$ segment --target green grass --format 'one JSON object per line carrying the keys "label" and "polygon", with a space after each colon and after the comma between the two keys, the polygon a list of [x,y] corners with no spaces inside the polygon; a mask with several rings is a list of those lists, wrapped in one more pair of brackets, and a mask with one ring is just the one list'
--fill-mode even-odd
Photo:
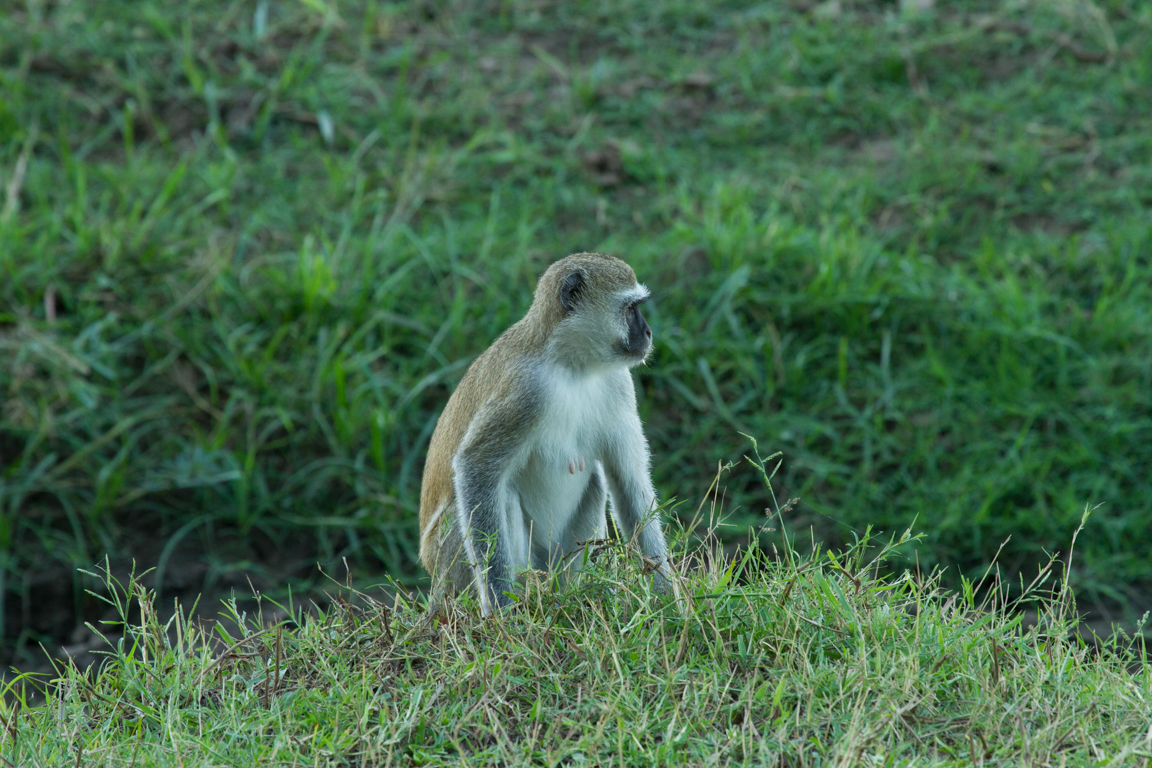
{"label": "green grass", "polygon": [[[1094,506],[1069,580],[1084,605],[1126,606],[1134,622],[1152,587],[1152,116],[1152,10],[1137,0],[1047,3],[945,2],[922,14],[868,1],[812,6],[683,0],[563,3],[201,2],[0,3],[0,576],[6,639],[26,652],[60,634],[34,621],[39,574],[90,566],[107,554],[167,573],[180,554],[209,563],[198,587],[208,590],[259,570],[278,548],[417,583],[415,510],[423,455],[438,412],[469,361],[527,308],[536,276],[556,257],[587,248],[622,254],[651,288],[656,353],[637,379],[660,495],[694,504],[722,463],[746,452],[745,432],[784,452],[779,498],[797,498],[785,525],[838,547],[867,529],[925,531],[897,565],[945,566],[945,585],[979,577],[1007,538],[998,562],[1009,574],[1032,573],[1068,542],[1086,504]],[[769,499],[752,473],[727,475],[728,542],[741,542]],[[99,608],[75,580],[76,615]]]}
{"label": "green grass", "polygon": [[153,594],[136,581],[106,584],[117,616],[103,631],[123,633],[100,672],[64,665],[44,707],[0,703],[0,757],[10,765],[316,765],[739,765],[1148,765],[1152,754],[1152,664],[1136,660],[1145,648],[1115,638],[1101,650],[1070,639],[1070,591],[1045,567],[1023,593],[1039,619],[1026,629],[1019,611],[1008,613],[998,586],[981,605],[969,581],[960,593],[943,593],[934,579],[880,576],[882,559],[868,560],[864,545],[835,556],[830,551],[791,552],[765,563],[754,544],[742,560],[725,562],[713,542],[695,551],[696,567],[679,580],[681,599],[652,595],[637,555],[614,545],[593,549],[587,571],[564,591],[531,577],[517,605],[485,621],[473,603],[450,603],[433,621],[401,592],[388,599],[333,586],[342,598],[314,619],[289,605],[287,622],[266,621],[263,605],[251,616],[226,603],[231,632],[189,621],[182,612],[166,623],[158,619]]}

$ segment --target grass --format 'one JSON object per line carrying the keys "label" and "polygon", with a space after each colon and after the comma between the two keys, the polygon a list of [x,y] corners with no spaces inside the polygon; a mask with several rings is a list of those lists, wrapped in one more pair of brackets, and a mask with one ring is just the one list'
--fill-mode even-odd
{"label": "grass", "polygon": [[[335,583],[336,600],[314,618],[296,606],[273,606],[289,618],[270,622],[263,603],[250,615],[225,602],[226,623],[192,622],[181,609],[167,623],[158,618],[154,594],[134,578],[124,585],[101,573],[116,618],[101,628],[116,637],[100,670],[62,664],[44,707],[0,700],[0,756],[9,765],[230,765],[854,765],[1148,765],[1152,756],[1152,669],[1143,646],[1116,635],[1101,649],[1071,638],[1075,609],[1068,586],[1046,565],[1011,603],[1000,583],[987,590],[966,580],[960,593],[941,591],[936,577],[884,576],[883,559],[909,538],[907,532],[872,556],[866,540],[838,555],[817,545],[809,552],[760,550],[754,539],[739,559],[725,559],[715,538],[681,556],[680,598],[652,594],[637,555],[615,543],[590,547],[585,573],[561,590],[539,574],[530,575],[516,605],[485,621],[474,602],[450,603],[434,618],[402,589],[359,592]],[[1022,605],[1036,612],[1030,627],[1022,624]]]}
{"label": "grass", "polygon": [[[784,525],[840,548],[867,530],[924,530],[893,562],[943,570],[946,586],[977,579],[996,555],[1007,574],[1033,574],[1070,540],[1086,503],[1094,507],[1069,578],[1084,606],[1110,607],[1132,624],[1152,592],[1152,197],[1152,10],[1139,1],[939,2],[925,12],[864,0],[816,5],[679,0],[566,3],[142,2],[2,3],[0,26],[0,548],[3,636],[19,660],[105,610],[72,574],[110,554],[120,564],[135,556],[164,599],[180,570],[207,592],[273,574],[278,551],[304,562],[350,560],[354,568],[417,585],[415,509],[424,450],[440,409],[469,361],[527,308],[535,278],[554,258],[582,249],[621,253],[651,288],[656,355],[636,379],[662,498],[696,499],[721,464],[740,459],[749,433],[783,450],[780,499],[798,498]],[[742,542],[770,500],[754,476],[728,477],[728,542]],[[64,620],[41,619],[44,605],[70,607]]]}

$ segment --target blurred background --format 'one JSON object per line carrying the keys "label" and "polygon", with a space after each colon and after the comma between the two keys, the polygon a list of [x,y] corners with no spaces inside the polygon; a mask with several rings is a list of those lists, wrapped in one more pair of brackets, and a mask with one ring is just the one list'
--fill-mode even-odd
{"label": "blurred background", "polygon": [[869,0],[709,2],[702,0],[479,1],[269,0],[193,1],[3,0],[0,16],[0,662],[27,667],[63,646],[76,656],[100,644],[86,627],[106,611],[84,569],[146,570],[163,606],[204,594],[203,613],[233,592],[321,599],[329,577],[419,589],[416,512],[424,451],[439,412],[470,361],[528,308],[536,277],[557,257],[593,249],[624,256],[651,290],[656,353],[635,376],[659,491],[686,524],[700,505],[722,507],[731,547],[765,524],[772,499],[745,454],[781,452],[774,493],[799,548],[912,529],[923,537],[902,552],[908,568],[944,568],[948,585],[980,577],[994,560],[1011,583],[1067,549],[1087,507],[1070,573],[1082,613],[1136,631],[1152,600],[1152,6],[1140,0]]}

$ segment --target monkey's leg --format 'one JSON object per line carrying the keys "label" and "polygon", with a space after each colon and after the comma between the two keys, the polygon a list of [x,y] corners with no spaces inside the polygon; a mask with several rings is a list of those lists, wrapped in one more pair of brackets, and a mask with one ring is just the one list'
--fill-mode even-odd
{"label": "monkey's leg", "polygon": [[518,494],[510,488],[506,493],[504,516],[501,522],[501,533],[508,562],[509,581],[512,588],[519,584],[522,572],[533,567],[531,552],[531,521],[523,511]]}
{"label": "monkey's leg", "polygon": [[[456,595],[469,589],[474,581],[459,529],[454,520],[450,518],[443,521],[439,527],[436,555],[436,567],[434,572],[432,598],[434,610],[443,597]],[[452,499],[449,503],[454,505],[456,500]]]}
{"label": "monkey's leg", "polygon": [[580,551],[587,542],[600,540],[607,537],[606,505],[607,501],[607,486],[603,466],[598,462],[594,462],[589,482],[585,489],[577,508],[554,551],[558,550],[562,562],[553,564],[553,568],[563,571],[578,570],[583,562],[583,552]]}

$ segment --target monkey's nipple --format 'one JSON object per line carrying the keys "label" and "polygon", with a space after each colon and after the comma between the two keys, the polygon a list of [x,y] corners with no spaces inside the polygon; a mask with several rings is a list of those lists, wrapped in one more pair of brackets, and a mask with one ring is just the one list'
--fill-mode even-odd
{"label": "monkey's nipple", "polygon": [[568,469],[570,474],[575,474],[578,468],[579,472],[583,472],[585,468],[585,460],[582,455],[578,457],[578,461],[570,458],[568,462]]}

